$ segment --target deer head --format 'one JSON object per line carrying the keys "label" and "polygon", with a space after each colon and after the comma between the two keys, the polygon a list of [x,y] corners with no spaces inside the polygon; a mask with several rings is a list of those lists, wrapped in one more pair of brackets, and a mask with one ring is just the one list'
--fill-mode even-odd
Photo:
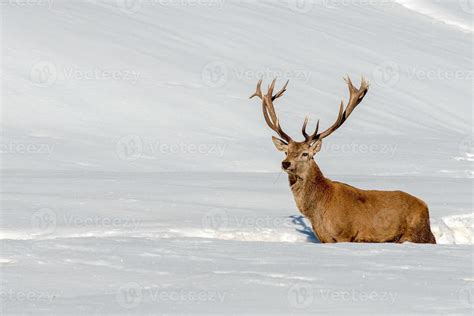
{"label": "deer head", "polygon": [[257,96],[262,100],[262,107],[264,118],[268,126],[279,135],[280,138],[272,136],[273,143],[278,150],[284,152],[286,156],[282,163],[282,169],[289,174],[303,179],[310,166],[316,153],[320,151],[323,139],[331,134],[343,124],[357,105],[361,102],[368,90],[368,82],[362,77],[361,84],[359,89],[354,87],[349,77],[344,78],[348,86],[350,95],[348,103],[345,108],[343,100],[341,102],[338,116],[334,124],[324,131],[318,134],[319,126],[319,119],[317,123],[315,130],[312,134],[308,135],[306,131],[306,127],[308,122],[308,117],[305,118],[302,128],[302,134],[306,140],[299,142],[294,140],[283,131],[281,127],[272,102],[283,95],[286,90],[288,84],[288,80],[280,91],[273,95],[276,79],[273,80],[264,96],[261,90],[262,79],[258,82],[255,93],[250,98]]}

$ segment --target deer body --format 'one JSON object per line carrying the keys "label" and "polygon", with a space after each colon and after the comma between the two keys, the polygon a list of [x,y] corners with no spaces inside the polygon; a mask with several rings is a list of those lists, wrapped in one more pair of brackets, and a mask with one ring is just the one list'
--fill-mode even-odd
{"label": "deer body", "polygon": [[262,110],[266,122],[281,138],[272,137],[274,144],[279,151],[285,152],[286,157],[282,163],[282,169],[288,173],[290,186],[297,206],[301,213],[310,220],[314,232],[320,241],[324,243],[339,242],[392,242],[437,243],[430,229],[429,213],[427,205],[421,200],[407,193],[400,191],[390,191],[362,190],[343,183],[332,181],[324,176],[313,158],[321,149],[322,139],[328,136],[343,124],[357,105],[361,102],[368,90],[368,83],[363,79],[359,89],[355,88],[349,78],[346,78],[350,94],[347,107],[341,102],[338,117],[335,123],[323,132],[318,133],[319,121],[314,132],[310,135],[306,134],[307,117],[304,121],[302,131],[305,141],[297,143],[282,130],[272,102],[284,94],[288,81],[279,92],[273,95],[275,79],[269,87],[267,94],[263,95],[261,88],[261,80],[257,85],[256,91],[251,97],[258,96],[262,101]]}
{"label": "deer body", "polygon": [[293,175],[289,175],[289,181],[296,205],[300,211],[311,223],[315,234],[322,243],[341,242],[399,242],[436,243],[430,229],[428,209],[426,204],[418,198],[401,191],[390,191],[362,190],[343,183],[338,182],[325,178],[313,160],[305,178],[299,179]]}

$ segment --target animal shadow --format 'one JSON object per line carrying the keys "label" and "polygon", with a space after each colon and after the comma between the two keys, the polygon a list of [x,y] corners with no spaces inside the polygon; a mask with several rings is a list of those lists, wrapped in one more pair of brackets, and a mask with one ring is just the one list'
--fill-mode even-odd
{"label": "animal shadow", "polygon": [[304,219],[305,219],[304,216],[300,215],[293,215],[288,217],[291,218],[292,223],[295,224],[296,228],[295,226],[296,231],[302,234],[306,235],[308,242],[319,243],[321,243],[313,232],[311,227],[307,225],[307,224]]}

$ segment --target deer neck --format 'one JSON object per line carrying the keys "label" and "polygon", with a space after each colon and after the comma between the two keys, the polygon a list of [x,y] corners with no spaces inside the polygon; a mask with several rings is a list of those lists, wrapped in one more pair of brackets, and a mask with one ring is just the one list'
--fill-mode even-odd
{"label": "deer neck", "polygon": [[308,171],[303,178],[293,175],[289,175],[290,186],[298,209],[307,217],[311,218],[312,214],[314,214],[314,208],[322,208],[324,202],[328,197],[330,189],[330,183],[328,179],[327,180],[314,160],[312,160]]}

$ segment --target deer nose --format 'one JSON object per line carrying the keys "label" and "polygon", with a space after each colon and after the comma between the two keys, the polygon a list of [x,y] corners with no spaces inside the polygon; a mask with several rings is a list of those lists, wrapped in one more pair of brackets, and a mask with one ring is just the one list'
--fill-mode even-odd
{"label": "deer nose", "polygon": [[284,169],[288,169],[290,167],[291,163],[292,162],[284,161],[282,163],[282,168]]}

